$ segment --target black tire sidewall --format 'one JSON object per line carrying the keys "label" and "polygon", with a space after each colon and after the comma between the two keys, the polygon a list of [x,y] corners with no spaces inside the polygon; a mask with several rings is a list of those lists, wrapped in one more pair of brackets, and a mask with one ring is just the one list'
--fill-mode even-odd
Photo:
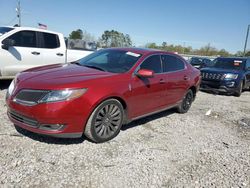
{"label": "black tire sidewall", "polygon": [[[186,113],[190,108],[193,101],[193,96],[194,98],[193,92],[190,88],[184,97],[182,101],[182,102],[178,108],[179,113]],[[186,98],[189,93],[191,93],[192,97],[192,100],[189,108],[188,109],[184,109],[183,106],[186,101]]]}

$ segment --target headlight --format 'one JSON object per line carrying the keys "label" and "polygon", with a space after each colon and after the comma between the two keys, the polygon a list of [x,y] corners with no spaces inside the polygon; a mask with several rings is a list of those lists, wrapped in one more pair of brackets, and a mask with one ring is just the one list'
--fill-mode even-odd
{"label": "headlight", "polygon": [[12,95],[13,92],[15,87],[15,80],[14,78],[8,88],[7,93],[8,91],[8,95]]}
{"label": "headlight", "polygon": [[235,74],[229,73],[227,74],[226,74],[224,79],[237,79],[238,78],[238,74]]}
{"label": "headlight", "polygon": [[83,95],[87,90],[86,88],[82,89],[78,89],[72,90],[68,89],[64,90],[59,90],[51,91],[47,94],[40,100],[39,99],[38,103],[55,102],[59,101],[70,100],[76,98],[77,98]]}

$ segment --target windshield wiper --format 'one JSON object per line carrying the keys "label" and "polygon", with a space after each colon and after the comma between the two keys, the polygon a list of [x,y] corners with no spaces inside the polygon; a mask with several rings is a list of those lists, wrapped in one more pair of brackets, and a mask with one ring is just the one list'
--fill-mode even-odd
{"label": "windshield wiper", "polygon": [[78,61],[70,63],[73,64],[75,64],[81,66],[83,65],[79,62]]}
{"label": "windshield wiper", "polygon": [[100,67],[93,65],[82,65],[86,67],[95,69],[100,70],[106,72],[106,70]]}

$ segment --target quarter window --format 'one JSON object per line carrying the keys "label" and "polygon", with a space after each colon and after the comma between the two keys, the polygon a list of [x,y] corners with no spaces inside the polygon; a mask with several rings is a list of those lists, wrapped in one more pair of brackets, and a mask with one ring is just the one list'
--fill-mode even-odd
{"label": "quarter window", "polygon": [[160,56],[158,55],[153,55],[155,56],[151,56],[146,59],[140,66],[141,69],[145,69],[152,70],[156,73],[160,73],[162,72],[161,63]]}
{"label": "quarter window", "polygon": [[170,72],[182,70],[185,68],[184,62],[178,58],[172,55],[162,55],[162,60],[164,71],[165,72]]}
{"label": "quarter window", "polygon": [[14,46],[25,47],[37,47],[36,38],[36,32],[32,31],[21,31],[19,32],[18,32],[10,36],[9,39],[15,40],[13,41],[15,42]]}

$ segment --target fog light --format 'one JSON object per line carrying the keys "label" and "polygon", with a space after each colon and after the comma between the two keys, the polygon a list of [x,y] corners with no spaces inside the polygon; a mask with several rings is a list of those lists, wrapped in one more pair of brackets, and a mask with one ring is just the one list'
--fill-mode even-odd
{"label": "fog light", "polygon": [[41,124],[39,127],[39,129],[51,131],[49,130],[62,130],[64,127],[64,125],[60,124]]}
{"label": "fog light", "polygon": [[234,87],[235,86],[235,82],[231,81],[233,82],[228,82],[225,84],[229,87]]}

